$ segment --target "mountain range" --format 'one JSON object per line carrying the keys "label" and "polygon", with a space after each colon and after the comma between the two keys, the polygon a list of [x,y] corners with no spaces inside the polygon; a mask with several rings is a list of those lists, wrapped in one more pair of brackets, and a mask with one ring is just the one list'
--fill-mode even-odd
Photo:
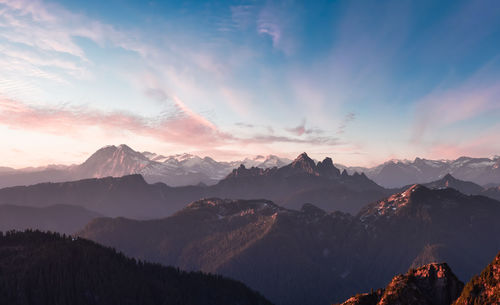
{"label": "mountain range", "polygon": [[273,155],[264,156],[260,155],[242,160],[229,162],[218,162],[209,157],[202,158],[196,155],[184,154],[165,156],[149,152],[139,152],[123,144],[118,146],[110,145],[99,149],[81,164],[68,166],[58,165],[36,168],[28,168],[16,170],[5,167],[0,169],[0,187],[5,187],[21,185],[28,185],[45,182],[60,182],[77,180],[89,178],[120,177],[125,175],[140,174],[150,183],[162,182],[170,186],[180,186],[204,184],[213,185],[226,176],[235,168],[243,164],[248,167],[256,166],[261,168],[280,167],[289,164],[291,160]]}
{"label": "mountain range", "polygon": [[391,160],[377,166],[369,168],[361,167],[347,167],[342,165],[336,164],[337,168],[344,169],[351,173],[356,171],[365,173],[368,177],[384,187],[393,188],[415,183],[427,183],[442,178],[448,173],[459,179],[473,182],[486,187],[500,186],[500,156],[496,156],[492,158],[481,158],[461,157],[455,160],[429,160],[420,158],[416,158],[412,161],[408,160]]}
{"label": "mountain range", "polygon": [[271,304],[259,294],[249,289],[239,282],[218,276],[205,274],[198,272],[185,272],[169,267],[137,261],[126,257],[112,249],[106,248],[87,240],[62,236],[58,234],[28,231],[24,232],[10,232],[0,235],[0,305],[40,305],[44,304],[59,305],[110,305],[114,304],[127,305],[210,305],[229,304],[252,305],[267,305]]}
{"label": "mountain range", "polygon": [[[267,200],[234,200],[213,198],[195,201],[182,210],[167,218],[143,221],[120,218],[97,218],[87,225],[78,235],[118,249],[133,257],[175,266],[188,270],[198,270],[225,275],[240,280],[277,304],[327,304],[341,301],[357,292],[383,286],[390,281],[393,275],[433,262],[446,261],[461,279],[467,280],[480,271],[500,249],[500,202],[486,197],[465,195],[453,189],[432,189],[419,185],[413,185],[404,191],[367,205],[355,216],[337,211],[329,213],[311,204],[306,204],[298,211],[285,208]],[[312,174],[319,170],[311,165],[308,169]],[[288,174],[294,171],[292,167],[285,170]]]}
{"label": "mountain range", "polygon": [[[265,156],[259,155],[252,158],[229,162],[217,161],[209,157],[201,157],[190,154],[163,155],[150,152],[137,152],[125,144],[116,146],[110,145],[99,149],[81,164],[68,166],[54,165],[36,168],[14,169],[6,167],[0,167],[0,188],[21,185],[27,185],[44,182],[60,182],[91,178],[100,178],[108,176],[118,177],[133,174],[141,174],[148,183],[162,182],[170,186],[180,186],[204,184],[212,185],[223,179],[234,169],[238,168],[242,164],[247,168],[256,167],[264,169],[289,165],[293,160],[272,155]],[[363,173],[378,184],[387,188],[396,188],[415,183],[426,183],[440,179],[448,173],[459,179],[473,182],[486,187],[500,187],[500,157],[496,156],[492,158],[479,158],[461,157],[455,160],[430,160],[418,158],[412,161],[406,160],[392,160],[370,168],[335,164],[338,169],[345,170],[351,175],[355,173]]]}
{"label": "mountain range", "polygon": [[77,205],[104,215],[113,217],[120,216],[141,219],[165,217],[179,210],[194,200],[213,197],[240,199],[267,198],[281,205],[291,208],[300,208],[303,203],[308,202],[328,211],[339,211],[355,213],[366,204],[382,198],[392,191],[382,188],[362,174],[350,175],[337,169],[330,158],[326,158],[317,164],[304,153],[288,165],[278,168],[276,167],[265,169],[255,167],[247,168],[243,165],[234,170],[225,178],[215,185],[209,186],[201,185],[195,186],[171,187],[162,183],[148,184],[141,175],[132,175],[115,178],[111,177],[87,179],[69,182],[35,184],[30,186],[19,186],[0,189],[0,204],[5,204],[44,207],[56,204]]}
{"label": "mountain range", "polygon": [[[458,179],[454,177],[450,174],[446,174],[445,176],[438,180],[427,183],[423,183],[422,185],[432,189],[439,189],[452,188],[457,190],[464,194],[469,195],[481,195],[495,199],[500,201],[500,187],[495,187],[485,188],[475,183],[469,181],[465,181]],[[403,190],[411,186],[411,184],[402,188]]]}

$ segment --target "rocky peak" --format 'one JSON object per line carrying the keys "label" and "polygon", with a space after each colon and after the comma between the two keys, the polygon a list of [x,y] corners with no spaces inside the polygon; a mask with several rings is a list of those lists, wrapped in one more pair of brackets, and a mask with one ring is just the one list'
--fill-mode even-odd
{"label": "rocky peak", "polygon": [[450,305],[453,301],[457,299],[463,287],[463,283],[455,276],[447,264],[443,263],[432,263],[416,269],[412,269],[403,275],[395,276],[386,288],[368,293],[357,295],[347,300],[343,305],[398,305],[402,304],[411,305]]}
{"label": "rocky peak", "polygon": [[263,176],[271,172],[273,170],[271,169],[266,169],[254,167],[248,168],[246,168],[244,164],[240,164],[240,166],[232,171],[226,178],[227,179],[243,177]]}
{"label": "rocky peak", "polygon": [[483,187],[472,182],[459,180],[454,177],[448,173],[439,180],[428,183],[424,185],[432,189],[437,189],[452,188],[457,190],[465,194],[479,194],[483,191]]}
{"label": "rocky peak", "polygon": [[333,177],[337,177],[340,176],[340,170],[335,167],[331,158],[327,157],[322,161],[318,162],[317,166],[317,170],[321,176],[322,175]]}
{"label": "rocky peak", "polygon": [[301,154],[289,165],[293,169],[300,170],[310,174],[314,174],[316,171],[316,164],[305,152]]}
{"label": "rocky peak", "polygon": [[418,203],[428,192],[432,191],[422,185],[416,184],[410,187],[403,192],[394,194],[385,199],[379,201],[366,207],[360,211],[359,216],[362,220],[372,217],[386,216],[390,216],[399,213],[403,209],[410,206],[414,202]]}
{"label": "rocky peak", "polygon": [[117,177],[137,173],[152,162],[147,157],[124,144],[117,146],[112,145],[104,147],[98,150],[93,154],[83,163],[77,169],[83,177],[101,177],[112,176]]}

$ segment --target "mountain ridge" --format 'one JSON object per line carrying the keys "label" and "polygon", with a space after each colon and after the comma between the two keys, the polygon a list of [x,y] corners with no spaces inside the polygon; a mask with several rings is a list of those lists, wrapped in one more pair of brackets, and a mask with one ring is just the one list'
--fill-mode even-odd
{"label": "mountain ridge", "polygon": [[468,279],[481,270],[500,247],[500,225],[496,220],[500,218],[500,202],[481,196],[467,196],[453,189],[433,190],[417,184],[401,193],[389,196],[366,207],[355,216],[340,212],[326,212],[312,204],[304,204],[300,210],[292,210],[261,200],[202,199],[169,217],[155,220],[141,221],[105,218],[92,221],[78,235],[119,249],[132,256],[181,267],[190,270],[198,270],[225,275],[240,280],[278,304],[325,304],[339,301],[357,292],[385,285],[395,274],[405,272],[410,268],[438,261],[446,261],[461,279]]}

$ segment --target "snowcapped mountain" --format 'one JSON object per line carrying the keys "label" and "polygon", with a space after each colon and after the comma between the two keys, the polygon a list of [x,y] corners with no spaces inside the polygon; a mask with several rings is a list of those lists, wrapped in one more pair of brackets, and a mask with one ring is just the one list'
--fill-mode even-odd
{"label": "snowcapped mountain", "polygon": [[266,157],[258,156],[252,159],[248,158],[241,161],[223,162],[219,162],[209,157],[200,157],[189,153],[170,155],[167,156],[150,152],[139,152],[134,150],[126,145],[123,144],[118,146],[113,145],[104,147],[97,151],[75,170],[78,176],[82,178],[97,178],[109,176],[118,177],[131,174],[139,174],[143,175],[146,181],[150,183],[162,182],[171,186],[194,185],[201,184],[211,185],[226,177],[232,170],[242,164],[248,164],[264,168],[286,165],[289,160],[272,155]]}
{"label": "snowcapped mountain", "polygon": [[77,169],[78,173],[85,177],[100,177],[113,176],[117,177],[135,173],[139,173],[149,166],[150,166],[150,160],[140,153],[135,151],[126,145],[122,145],[117,146],[106,146],[100,149],[93,154],[83,163]]}
{"label": "snowcapped mountain", "polygon": [[27,185],[45,182],[61,182],[87,178],[116,177],[133,174],[142,174],[148,183],[163,182],[170,186],[198,185],[199,184],[212,185],[225,178],[233,169],[238,167],[242,164],[249,167],[259,167],[264,168],[281,167],[291,162],[291,160],[273,155],[265,156],[258,156],[237,161],[220,162],[208,157],[201,157],[187,153],[171,155],[164,155],[146,151],[141,153],[123,144],[118,146],[110,145],[100,148],[81,164],[68,166],[56,165],[34,168],[26,168],[17,170],[8,168],[0,168],[0,187],[6,187],[20,185]]}
{"label": "snowcapped mountain", "polygon": [[417,158],[413,161],[407,160],[391,160],[377,166],[371,168],[355,167],[348,167],[341,165],[336,165],[340,170],[345,169],[349,172],[363,172],[371,179],[382,186],[389,187],[399,187],[410,184],[419,183],[426,183],[440,179],[449,174],[456,178],[467,181],[471,181],[481,185],[500,183],[500,156],[496,156],[491,158],[481,158],[461,157],[455,160],[432,160]]}

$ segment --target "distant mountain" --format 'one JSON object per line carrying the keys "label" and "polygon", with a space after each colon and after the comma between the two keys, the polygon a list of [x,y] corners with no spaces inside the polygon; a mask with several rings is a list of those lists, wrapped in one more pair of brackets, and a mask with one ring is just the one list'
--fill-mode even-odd
{"label": "distant mountain", "polygon": [[183,272],[173,268],[142,262],[127,258],[111,249],[103,247],[87,240],[62,237],[56,234],[35,232],[0,233],[0,304],[34,305],[41,304],[64,305],[62,304],[89,305],[134,304],[153,305],[171,304],[176,305],[217,305],[221,304],[262,305],[271,304],[262,297],[238,282],[218,276]]}
{"label": "distant mountain", "polygon": [[266,157],[258,156],[252,159],[248,158],[240,161],[224,162],[218,162],[209,157],[202,158],[195,155],[187,154],[164,156],[149,152],[140,153],[123,144],[118,146],[110,145],[99,149],[81,164],[70,166],[50,166],[38,168],[30,168],[18,170],[4,167],[0,168],[0,187],[6,187],[22,185],[28,185],[45,182],[60,182],[84,179],[88,178],[117,177],[134,174],[141,174],[149,183],[163,182],[170,186],[181,186],[202,184],[211,185],[215,184],[226,176],[235,168],[242,164],[246,166],[255,166],[263,168],[275,167],[281,167],[292,161],[272,155]]}
{"label": "distant mountain", "polygon": [[482,271],[480,275],[476,276],[468,282],[464,288],[462,293],[453,305],[481,305],[500,304],[500,251],[492,262]]}
{"label": "distant mountain", "polygon": [[481,194],[485,190],[481,186],[472,182],[464,181],[454,178],[451,174],[447,174],[439,180],[423,184],[425,186],[432,189],[436,189],[453,188],[459,191],[464,194],[473,195]]}
{"label": "distant mountain", "polygon": [[344,212],[357,213],[361,207],[368,203],[385,197],[390,191],[381,187],[362,174],[357,173],[350,175],[345,172],[341,173],[334,165],[331,158],[326,158],[316,164],[307,154],[303,153],[296,158],[293,162],[280,168],[272,168],[264,169],[255,167],[247,168],[243,165],[233,171],[224,179],[214,186],[215,191],[212,195],[218,197],[240,199],[267,198],[282,206],[298,209],[305,203],[311,203],[327,211],[339,210]]}
{"label": "distant mountain", "polygon": [[391,160],[380,165],[371,168],[353,167],[347,167],[340,165],[339,168],[344,168],[349,172],[357,171],[363,172],[377,183],[385,187],[401,187],[405,185],[417,183],[426,183],[440,179],[448,173],[459,179],[476,183],[481,185],[492,184],[500,184],[500,156],[496,156],[492,158],[479,158],[461,157],[455,160],[430,160],[417,158],[413,161],[405,160]]}
{"label": "distant mountain", "polygon": [[[493,199],[500,200],[500,187],[484,188],[481,186],[472,182],[460,180],[455,178],[451,174],[446,174],[444,177],[438,180],[423,184],[422,185],[429,188],[434,189],[440,189],[451,188],[455,189],[464,194],[471,195],[482,195]],[[401,189],[403,190],[411,186],[409,185]]]}
{"label": "distant mountain", "polygon": [[24,206],[8,205],[0,205],[0,231],[19,230],[34,229],[71,234],[82,228],[93,219],[99,217],[103,215],[88,210],[78,206],[60,205],[54,205],[41,208]]}
{"label": "distant mountain", "polygon": [[141,175],[130,175],[117,178],[109,177],[97,179],[87,179],[69,182],[36,184],[31,186],[22,186],[0,189],[0,204],[7,204],[38,207],[46,207],[59,204],[83,207],[89,210],[97,212],[103,215],[115,217],[120,216],[142,219],[162,217],[169,215],[182,208],[189,202],[204,197],[205,187],[184,187],[172,188],[162,184],[148,184]]}
{"label": "distant mountain", "polygon": [[345,301],[340,305],[444,305],[450,305],[459,297],[464,285],[453,273],[447,264],[443,263],[432,263],[409,271],[405,274],[394,277],[390,283],[384,288],[368,293],[358,294]]}
{"label": "distant mountain", "polygon": [[[91,178],[99,178],[109,176],[117,177],[133,174],[141,174],[148,183],[163,182],[170,186],[176,186],[197,185],[201,183],[207,185],[214,185],[242,164],[247,168],[257,167],[265,169],[275,167],[279,168],[290,164],[292,160],[274,155],[263,156],[259,155],[253,158],[246,158],[242,160],[227,162],[216,161],[209,157],[201,157],[190,154],[162,155],[151,152],[137,152],[126,145],[122,144],[117,146],[111,145],[99,149],[81,164],[68,166],[52,165],[36,168],[29,168],[17,170],[6,167],[0,167],[0,188],[21,185],[29,185],[44,182],[60,182]],[[405,160],[392,160],[371,168],[335,164],[336,168],[351,175],[355,173],[363,173],[379,185],[389,188],[397,188],[416,183],[428,183],[442,178],[448,173],[461,180],[474,182],[487,188],[500,186],[500,155],[492,158],[479,158],[461,157],[455,160],[430,160],[417,158],[413,161]]]}
{"label": "distant mountain", "polygon": [[[276,304],[328,304],[344,300],[355,293],[386,285],[393,275],[437,261],[447,261],[461,279],[467,280],[482,269],[500,248],[500,202],[481,196],[467,196],[453,189],[432,190],[415,184],[403,192],[395,194],[367,206],[356,216],[338,212],[328,213],[310,204],[305,204],[300,211],[283,208],[265,200],[236,200],[206,199],[197,201],[170,217],[156,220],[140,221],[125,219],[98,218],[91,222],[79,235],[124,251],[127,255],[193,270],[199,270],[233,277],[261,292]],[[287,168],[286,174],[294,173],[298,167],[312,175],[318,171],[307,163]],[[252,180],[254,171],[273,172],[276,176],[276,170],[253,170],[240,177]]]}

